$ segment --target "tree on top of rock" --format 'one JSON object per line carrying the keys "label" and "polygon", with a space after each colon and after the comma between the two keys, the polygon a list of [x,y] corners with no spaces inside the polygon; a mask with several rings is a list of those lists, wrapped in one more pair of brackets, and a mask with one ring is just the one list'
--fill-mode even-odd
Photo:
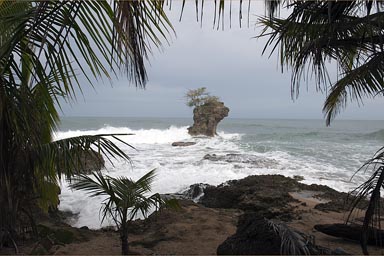
{"label": "tree on top of rock", "polygon": [[188,91],[185,96],[187,100],[187,101],[186,105],[190,107],[197,107],[208,103],[212,103],[219,102],[219,98],[216,96],[211,96],[209,92],[206,91],[206,87],[200,87],[200,88],[189,90]]}
{"label": "tree on top of rock", "polygon": [[218,123],[225,117],[228,116],[229,108],[225,107],[223,102],[220,102],[218,97],[212,96],[207,92],[205,87],[203,87],[193,90],[189,90],[186,95],[187,102],[187,106],[194,107],[193,113],[194,125],[188,128],[189,134],[193,136],[199,135],[203,135],[213,137],[218,133],[216,131]]}

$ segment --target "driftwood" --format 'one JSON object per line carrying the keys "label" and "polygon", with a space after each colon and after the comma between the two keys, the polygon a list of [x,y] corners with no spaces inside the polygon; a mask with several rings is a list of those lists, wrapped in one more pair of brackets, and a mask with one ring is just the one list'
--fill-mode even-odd
{"label": "driftwood", "polygon": [[[322,225],[315,225],[314,228],[319,231],[328,235],[334,236],[356,241],[360,241],[361,238],[362,226],[360,225],[334,224],[326,224]],[[370,227],[368,231],[368,239],[367,243],[370,245],[384,245],[384,230],[380,230],[375,228]]]}

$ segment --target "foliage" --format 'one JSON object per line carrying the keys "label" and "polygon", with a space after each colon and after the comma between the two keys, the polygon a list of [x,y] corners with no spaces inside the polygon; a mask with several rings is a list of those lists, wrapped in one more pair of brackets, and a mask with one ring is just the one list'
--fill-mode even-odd
{"label": "foliage", "polygon": [[[341,110],[346,107],[348,100],[360,103],[364,97],[374,97],[381,94],[384,88],[383,76],[384,72],[384,55],[383,51],[384,43],[382,32],[384,21],[384,14],[382,10],[383,1],[295,1],[287,6],[293,10],[287,19],[282,19],[274,17],[260,19],[265,28],[260,36],[269,36],[264,52],[271,46],[272,52],[279,50],[281,65],[292,68],[292,96],[297,98],[302,78],[307,79],[312,75],[316,78],[317,89],[327,92],[327,96],[323,109],[326,116],[327,126]],[[336,81],[332,81],[327,71],[327,62],[332,60],[336,61],[338,68],[338,76]]]}
{"label": "foliage", "polygon": [[119,231],[122,245],[122,254],[127,255],[129,250],[128,241],[128,231],[129,223],[136,217],[138,213],[141,213],[143,217],[147,217],[147,215],[154,207],[157,211],[162,205],[171,205],[177,208],[177,202],[173,200],[164,201],[158,193],[152,195],[147,197],[147,195],[151,190],[151,185],[155,176],[155,170],[152,170],[135,182],[130,179],[123,177],[114,178],[109,176],[104,176],[99,172],[93,174],[94,179],[91,178],[85,175],[80,175],[76,178],[75,182],[69,186],[74,189],[87,191],[91,197],[100,196],[106,196],[101,207],[102,221],[103,222],[107,216],[111,217]]}
{"label": "foliage", "polygon": [[281,239],[281,246],[280,250],[282,255],[309,255],[311,254],[309,246],[312,246],[314,243],[312,238],[287,226],[286,224],[273,221],[274,220],[266,220],[268,224],[271,228]]}
{"label": "foliage", "polygon": [[[362,1],[295,1],[287,6],[293,10],[287,19],[273,17],[260,19],[265,28],[261,35],[269,37],[265,50],[271,45],[273,51],[279,50],[281,65],[293,68],[291,83],[292,96],[298,96],[302,77],[307,79],[309,75],[315,75],[318,89],[326,91],[327,97],[323,108],[328,126],[341,109],[345,108],[349,100],[361,103],[364,97],[374,97],[382,94],[384,89],[384,39],[382,31],[384,23],[383,1]],[[380,224],[380,197],[381,190],[384,186],[384,149],[382,148],[376,153],[374,157],[365,163],[358,171],[372,169],[372,174],[370,178],[351,193],[355,198],[352,205],[352,210],[356,208],[359,202],[369,197],[369,203],[366,210],[364,219],[361,243],[364,254],[368,254],[367,245],[367,234],[369,225]],[[333,82],[328,75],[326,61],[334,60],[338,66],[338,74],[337,81]]]}
{"label": "foliage", "polygon": [[203,87],[199,88],[190,90],[189,89],[185,96],[185,97],[187,100],[187,101],[186,105],[190,107],[197,107],[205,104],[209,104],[214,103],[219,101],[219,98],[216,96],[212,96],[207,92],[206,91],[206,87]]}
{"label": "foliage", "polygon": [[81,163],[77,156],[81,152],[93,149],[103,153],[108,159],[119,157],[129,160],[128,156],[113,141],[122,141],[114,135],[83,136],[54,141],[52,135],[59,121],[57,109],[60,99],[71,100],[76,98],[76,87],[81,91],[81,85],[78,78],[81,74],[91,83],[93,79],[103,76],[108,78],[120,71],[126,70],[130,80],[139,86],[144,86],[146,79],[144,61],[152,46],[159,47],[162,39],[173,29],[163,11],[163,2],[153,0],[143,1],[0,1],[0,101],[0,230],[14,237],[24,228],[26,218],[33,222],[33,212],[38,205],[46,209],[58,203],[57,184],[62,175],[71,176]]}
{"label": "foliage", "polygon": [[372,173],[368,180],[352,191],[350,192],[352,200],[352,207],[348,219],[351,217],[352,213],[357,207],[361,202],[369,198],[369,201],[364,218],[363,224],[362,235],[361,243],[364,254],[368,254],[367,244],[368,234],[368,230],[370,226],[379,226],[380,230],[381,218],[382,214],[381,195],[381,189],[384,188],[384,147],[376,152],[374,156],[365,163],[356,173],[361,171],[366,172],[371,170]]}

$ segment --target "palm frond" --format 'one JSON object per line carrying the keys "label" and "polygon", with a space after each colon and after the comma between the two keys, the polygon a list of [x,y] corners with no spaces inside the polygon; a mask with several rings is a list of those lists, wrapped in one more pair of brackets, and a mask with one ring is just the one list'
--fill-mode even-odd
{"label": "palm frond", "polygon": [[377,95],[377,93],[384,90],[384,53],[381,52],[369,57],[367,62],[347,72],[344,77],[334,84],[324,104],[323,110],[326,115],[326,121],[328,126],[333,118],[339,113],[342,108],[345,108],[348,100],[348,95],[351,100],[359,101],[364,97],[373,97]]}
{"label": "palm frond", "polygon": [[[157,210],[166,203],[158,193],[149,196],[146,194],[150,192],[150,183],[152,183],[155,176],[155,170],[152,170],[135,182],[125,177],[114,178],[109,176],[104,176],[99,172],[94,174],[92,178],[85,175],[78,175],[70,186],[72,189],[83,190],[87,191],[91,196],[106,195],[107,197],[103,202],[100,212],[102,216],[102,223],[107,216],[111,217],[119,229],[123,225],[132,220],[140,213],[145,217],[154,209]],[[174,200],[169,202],[170,206],[177,206],[177,204]]]}
{"label": "palm frond", "polygon": [[268,224],[281,239],[281,255],[311,255],[308,245],[311,242],[309,237],[289,227],[285,224],[276,222],[271,220],[267,220]]}
{"label": "palm frond", "polygon": [[369,198],[369,202],[366,210],[364,219],[363,224],[361,242],[362,249],[364,254],[368,254],[367,244],[369,229],[370,226],[376,226],[380,227],[382,211],[381,206],[381,189],[384,188],[384,146],[369,160],[361,167],[359,169],[356,173],[362,171],[366,172],[372,170],[372,175],[362,184],[352,191],[350,193],[353,199],[351,203],[351,209],[349,214],[348,219],[351,217],[352,213],[360,202]]}
{"label": "palm frond", "polygon": [[[53,142],[38,146],[35,150],[36,150],[37,163],[42,166],[48,167],[54,165],[58,177],[64,174],[68,178],[84,169],[84,161],[81,157],[85,153],[94,154],[92,150],[96,150],[96,152],[100,152],[109,161],[113,164],[112,159],[121,158],[127,161],[130,161],[130,157],[117,145],[107,137],[125,136],[130,134],[101,134],[99,135],[86,135],[58,140]],[[134,149],[135,148],[127,143],[120,140],[122,142],[126,145]]]}
{"label": "palm frond", "polygon": [[[303,80],[308,82],[314,76],[317,89],[326,93],[331,90],[323,109],[327,117],[327,125],[346,105],[348,96],[352,101],[360,101],[365,97],[375,95],[383,90],[381,55],[383,50],[384,38],[382,34],[382,27],[384,23],[384,14],[379,7],[373,8],[369,1],[295,1],[289,7],[292,11],[288,18],[284,19],[273,17],[267,17],[259,19],[265,28],[259,36],[267,36],[268,40],[262,53],[266,53],[267,48],[271,48],[271,53],[279,51],[281,67],[292,68],[291,87],[292,97],[298,97],[300,88]],[[327,65],[332,60],[338,64],[338,81],[333,82],[328,74]]]}

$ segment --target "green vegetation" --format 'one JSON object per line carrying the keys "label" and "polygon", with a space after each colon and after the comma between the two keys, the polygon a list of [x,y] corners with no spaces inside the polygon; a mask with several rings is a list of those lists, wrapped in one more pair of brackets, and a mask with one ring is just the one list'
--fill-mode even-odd
{"label": "green vegetation", "polygon": [[147,195],[151,190],[151,185],[155,176],[155,170],[152,170],[135,182],[130,179],[123,177],[115,178],[108,176],[104,176],[99,172],[93,174],[94,179],[91,178],[85,175],[80,175],[71,186],[71,188],[88,191],[92,197],[101,195],[108,196],[103,202],[101,210],[103,222],[107,216],[111,217],[120,233],[120,236],[122,248],[122,254],[127,255],[129,251],[128,238],[128,232],[129,224],[137,215],[139,212],[144,217],[154,209],[157,210],[164,205],[173,206],[174,208],[178,206],[177,201],[173,200],[163,200],[158,193],[152,195],[147,197]]}
{"label": "green vegetation", "polygon": [[209,92],[206,91],[206,87],[203,87],[199,88],[190,90],[189,89],[185,96],[185,97],[187,100],[186,105],[190,107],[197,107],[205,104],[214,103],[219,101],[219,98],[216,96],[211,96]]}
{"label": "green vegetation", "polygon": [[[58,183],[63,175],[69,178],[81,170],[78,154],[93,149],[112,159],[116,157],[129,158],[114,142],[118,134],[110,135],[83,136],[53,141],[52,134],[59,122],[58,109],[61,100],[70,101],[76,99],[76,91],[85,85],[79,83],[78,76],[83,75],[91,85],[94,80],[103,77],[109,78],[125,69],[131,81],[138,86],[144,86],[147,79],[144,63],[151,46],[159,47],[173,29],[163,10],[164,1],[148,0],[138,1],[0,1],[0,227],[1,232],[14,239],[25,226],[26,219],[34,231],[34,212],[38,206],[45,210],[58,205]],[[281,64],[292,68],[292,96],[298,96],[301,79],[311,75],[316,78],[317,88],[328,93],[323,108],[328,126],[349,100],[360,102],[366,97],[376,97],[384,91],[384,43],[382,31],[384,23],[383,2],[363,0],[359,1],[292,1],[288,6],[292,11],[288,18],[282,19],[272,16],[261,20],[265,27],[262,36],[269,36],[265,51],[269,47],[280,52]],[[370,195],[370,202],[365,216],[362,246],[364,253],[368,253],[365,241],[367,227],[375,220],[380,220],[380,192],[384,179],[384,149],[380,149],[361,169],[373,168],[373,176],[358,189],[360,199]],[[187,92],[187,105],[192,107],[219,100],[214,96],[209,96],[204,87]],[[125,178],[114,178],[94,175],[116,189],[135,183]],[[338,76],[335,82],[330,80],[326,68],[328,59],[338,63]],[[215,24],[219,25],[224,12],[225,0],[215,1]],[[272,12],[280,1],[268,1]],[[124,213],[124,207],[118,206],[115,213]],[[111,204],[119,205],[114,193]],[[106,209],[108,214],[114,213]]]}
{"label": "green vegetation", "polygon": [[163,11],[162,1],[142,1],[0,1],[0,189],[0,231],[14,241],[26,226],[31,226],[37,236],[34,214],[39,207],[45,210],[58,205],[58,183],[64,174],[68,178],[79,171],[82,163],[78,156],[78,152],[88,152],[93,149],[101,153],[110,160],[117,157],[129,160],[128,156],[115,143],[118,134],[74,137],[53,142],[52,134],[59,121],[57,109],[60,105],[60,99],[70,101],[76,98],[76,91],[85,85],[79,83],[78,76],[81,75],[87,79],[90,86],[95,79],[103,76],[109,78],[120,71],[126,70],[129,77],[137,86],[143,86],[146,81],[144,61],[151,46],[159,47],[160,41],[172,27]]}
{"label": "green vegetation", "polygon": [[[383,29],[384,21],[383,2],[363,0],[364,1],[295,1],[287,6],[293,10],[287,19],[272,17],[260,19],[265,28],[261,36],[269,36],[265,51],[270,45],[273,51],[279,50],[282,66],[292,67],[292,96],[297,98],[302,79],[312,75],[316,78],[317,89],[327,92],[327,97],[324,104],[323,110],[326,116],[327,126],[342,109],[346,107],[348,101],[356,101],[360,104],[364,98],[381,96],[384,90],[384,42]],[[358,171],[372,169],[372,176],[363,184],[353,192],[357,196],[357,200],[353,203],[352,211],[360,201],[370,196],[370,201],[365,214],[361,243],[364,254],[368,254],[367,245],[367,233],[369,225],[374,225],[380,223],[380,191],[384,184],[384,148],[382,148],[363,166]],[[331,60],[336,62],[339,70],[336,81],[331,81],[327,71],[327,63]]]}

